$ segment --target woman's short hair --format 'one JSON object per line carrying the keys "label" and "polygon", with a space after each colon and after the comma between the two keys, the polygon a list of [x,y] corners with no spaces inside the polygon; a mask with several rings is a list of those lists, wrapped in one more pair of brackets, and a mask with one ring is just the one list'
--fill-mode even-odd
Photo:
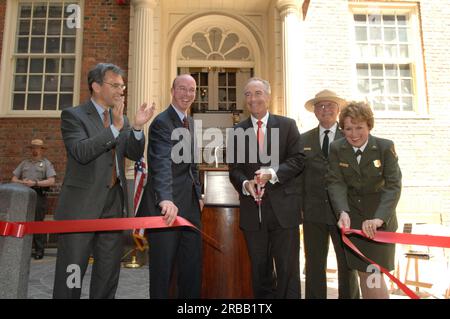
{"label": "woman's short hair", "polygon": [[352,120],[360,122],[361,121],[365,121],[371,130],[374,126],[374,115],[370,106],[368,103],[362,101],[360,102],[354,101],[350,101],[341,111],[339,117],[339,125],[341,129],[344,129],[344,121],[346,117],[350,117]]}

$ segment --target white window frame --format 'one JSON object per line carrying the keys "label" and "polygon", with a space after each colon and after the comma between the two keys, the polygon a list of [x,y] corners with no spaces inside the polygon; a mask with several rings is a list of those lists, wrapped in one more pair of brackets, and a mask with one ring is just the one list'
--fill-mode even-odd
{"label": "white window frame", "polygon": [[353,90],[352,95],[361,99],[365,99],[358,90],[357,73],[356,65],[360,63],[365,64],[399,64],[398,60],[381,59],[377,60],[373,59],[362,59],[357,55],[356,44],[354,14],[375,14],[379,15],[394,14],[402,15],[403,14],[408,14],[410,23],[411,32],[408,33],[410,45],[409,50],[411,65],[411,69],[413,97],[413,111],[402,111],[374,110],[376,118],[428,118],[428,108],[423,55],[423,42],[421,36],[421,29],[419,8],[417,3],[385,2],[349,2],[351,31],[352,59]]}
{"label": "white window frame", "polygon": [[[55,118],[60,117],[61,110],[12,110],[14,82],[14,54],[16,40],[17,22],[19,3],[23,2],[26,3],[53,2],[57,3],[62,1],[56,0],[7,0],[3,43],[1,60],[0,89],[0,117],[41,118]],[[75,62],[74,77],[73,100],[74,105],[79,104],[80,94],[81,60],[82,54],[83,27],[84,5],[84,0],[78,0],[81,15],[80,20],[80,28],[77,33],[75,44]],[[46,56],[45,53],[41,56]]]}
{"label": "white window frame", "polygon": [[[236,101],[227,100],[227,108],[230,104],[235,103],[237,111],[244,111],[245,107],[245,98],[243,94],[244,85],[251,76],[253,69],[249,68],[244,68],[240,69],[236,68],[211,67],[203,68],[198,68],[196,67],[192,69],[199,69],[194,72],[208,72],[208,85],[199,87],[197,82],[197,95],[199,94],[199,89],[204,88],[208,88],[208,100],[202,103],[208,104],[207,111],[218,111],[226,113],[231,113],[234,111],[229,109],[222,111],[219,110],[219,88],[234,88],[236,91]],[[219,72],[232,72],[235,70],[236,81],[234,86],[219,86]],[[191,72],[191,68],[183,67],[180,70],[182,74]],[[196,95],[195,106],[199,106],[198,96]],[[200,111],[196,111],[196,113],[203,113]]]}

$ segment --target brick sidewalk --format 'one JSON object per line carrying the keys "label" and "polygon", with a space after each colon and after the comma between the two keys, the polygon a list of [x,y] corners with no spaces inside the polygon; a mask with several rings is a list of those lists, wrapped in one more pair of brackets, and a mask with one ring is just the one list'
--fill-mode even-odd
{"label": "brick sidewalk", "polygon": [[[48,248],[44,259],[31,261],[28,298],[33,299],[50,299],[52,294],[54,275],[54,270],[56,259],[56,248]],[[432,283],[432,287],[428,289],[420,288],[420,296],[423,298],[438,299],[444,299],[446,290],[450,281],[450,275],[448,270],[448,266],[438,255],[436,250],[430,249],[436,255],[431,260],[419,260],[420,281]],[[117,299],[149,299],[149,280],[148,265],[143,267],[135,269],[122,268],[120,276],[119,285],[116,296]],[[338,295],[338,290],[337,273],[333,271],[336,267],[334,252],[331,245],[328,260],[328,267],[330,271],[327,274],[328,290],[328,299],[337,299]],[[399,246],[397,253],[400,269],[400,280],[404,280],[406,264],[406,259],[403,255],[403,247]],[[91,272],[91,266],[89,266],[85,276],[82,292],[82,298],[88,298],[89,285]],[[392,287],[391,294],[391,299],[403,299],[408,297],[394,287]],[[302,291],[302,298],[304,298],[304,278],[303,271],[304,261],[303,252],[301,252],[301,265],[300,267]],[[411,280],[414,272],[413,265],[410,265],[410,274],[407,278]],[[416,287],[409,286],[414,292]],[[387,287],[391,287],[390,282]]]}

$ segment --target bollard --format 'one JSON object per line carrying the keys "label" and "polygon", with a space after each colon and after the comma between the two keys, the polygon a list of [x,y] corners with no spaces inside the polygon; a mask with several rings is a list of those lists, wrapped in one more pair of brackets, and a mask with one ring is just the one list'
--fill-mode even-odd
{"label": "bollard", "polygon": [[[4,237],[0,235],[0,299],[27,299],[32,242],[32,235],[27,235],[22,238]],[[14,183],[0,185],[0,220],[7,221],[34,221],[36,198],[37,197],[35,191],[23,185]]]}

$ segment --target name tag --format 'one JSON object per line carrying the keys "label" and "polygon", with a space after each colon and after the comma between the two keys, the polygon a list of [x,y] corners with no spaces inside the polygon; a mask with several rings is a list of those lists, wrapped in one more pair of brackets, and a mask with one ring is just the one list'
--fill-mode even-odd
{"label": "name tag", "polygon": [[310,147],[304,147],[304,151],[310,151],[313,149]]}
{"label": "name tag", "polygon": [[339,166],[347,168],[349,167],[349,164],[340,162],[339,165]]}

